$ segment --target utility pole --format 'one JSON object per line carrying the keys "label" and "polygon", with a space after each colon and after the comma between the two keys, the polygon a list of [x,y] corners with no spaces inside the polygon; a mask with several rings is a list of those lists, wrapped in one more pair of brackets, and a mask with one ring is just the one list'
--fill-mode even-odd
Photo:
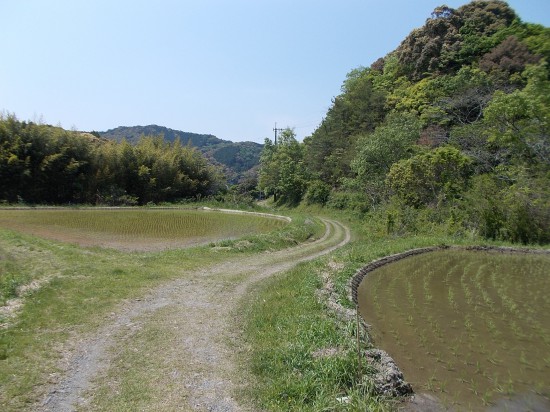
{"label": "utility pole", "polygon": [[278,131],[282,131],[284,129],[280,128],[277,128],[277,124],[275,121],[275,126],[273,130],[275,134],[275,145],[277,145],[277,135]]}

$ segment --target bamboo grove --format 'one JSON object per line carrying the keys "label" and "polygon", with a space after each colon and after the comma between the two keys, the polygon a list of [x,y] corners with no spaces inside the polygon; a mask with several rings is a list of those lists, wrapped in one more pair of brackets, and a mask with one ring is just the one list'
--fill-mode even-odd
{"label": "bamboo grove", "polygon": [[177,201],[186,198],[195,198],[215,193],[222,181],[221,173],[206,160],[200,152],[189,146],[182,146],[178,140],[172,143],[167,142],[161,137],[144,137],[134,146],[124,140],[120,143],[98,138],[93,135],[35,123],[20,121],[12,114],[0,117],[0,201],[9,203],[50,204],[90,204],[129,205]]}

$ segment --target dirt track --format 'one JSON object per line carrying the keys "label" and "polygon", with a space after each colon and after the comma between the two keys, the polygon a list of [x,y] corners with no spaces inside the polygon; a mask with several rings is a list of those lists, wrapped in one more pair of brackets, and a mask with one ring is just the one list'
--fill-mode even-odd
{"label": "dirt track", "polygon": [[[162,364],[155,364],[151,372],[161,395],[140,406],[140,410],[224,411],[247,411],[247,407],[236,402],[232,393],[247,382],[236,363],[235,348],[230,347],[233,339],[239,332],[233,328],[235,321],[231,316],[251,285],[274,274],[286,271],[301,262],[313,259],[345,245],[350,239],[349,229],[338,222],[325,219],[326,233],[320,240],[273,253],[264,253],[248,258],[232,258],[219,265],[208,267],[193,273],[182,273],[182,277],[155,290],[143,298],[124,305],[96,335],[75,343],[75,349],[65,360],[65,373],[51,389],[41,405],[36,405],[34,410],[55,411],[94,410],[94,394],[99,388],[116,391],[118,385],[116,359],[118,353],[131,347],[138,352],[145,347],[139,344],[141,332],[154,329],[157,333],[166,332],[167,344],[154,350],[161,353]],[[142,357],[149,357],[149,353],[137,353]]]}

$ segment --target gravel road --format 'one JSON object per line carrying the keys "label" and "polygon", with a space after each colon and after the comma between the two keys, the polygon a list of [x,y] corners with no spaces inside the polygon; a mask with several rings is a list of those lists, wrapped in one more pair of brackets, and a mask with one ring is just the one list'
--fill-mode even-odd
{"label": "gravel road", "polygon": [[235,320],[232,315],[240,300],[244,298],[252,285],[268,277],[288,270],[301,262],[311,260],[331,252],[349,242],[350,233],[348,228],[336,221],[323,219],[326,229],[324,236],[316,241],[302,244],[281,251],[261,253],[247,258],[233,257],[224,262],[192,273],[183,273],[181,278],[159,287],[140,299],[124,304],[95,335],[74,343],[75,350],[65,359],[64,373],[53,385],[40,405],[35,405],[34,410],[59,412],[81,410],[94,410],[94,396],[99,388],[111,388],[116,391],[117,370],[113,360],[120,351],[132,347],[140,332],[149,328],[170,328],[170,343],[162,347],[162,373],[151,372],[163,394],[154,398],[139,409],[151,411],[165,410],[229,412],[250,410],[247,406],[238,404],[233,395],[238,388],[246,384],[246,379],[238,367],[235,357],[235,349],[231,344],[239,331],[235,329]]}

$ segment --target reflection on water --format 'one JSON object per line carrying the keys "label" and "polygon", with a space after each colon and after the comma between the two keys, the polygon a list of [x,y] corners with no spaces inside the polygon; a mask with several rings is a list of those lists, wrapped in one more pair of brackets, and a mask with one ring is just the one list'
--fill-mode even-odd
{"label": "reflection on water", "polygon": [[426,391],[436,394],[447,406],[460,410],[485,410],[490,405],[527,393],[550,394],[550,255],[507,254],[491,252],[455,251],[434,252],[407,258],[377,269],[367,275],[359,287],[358,296],[360,313],[371,326],[371,335],[376,346],[385,350],[393,357],[416,392]]}

